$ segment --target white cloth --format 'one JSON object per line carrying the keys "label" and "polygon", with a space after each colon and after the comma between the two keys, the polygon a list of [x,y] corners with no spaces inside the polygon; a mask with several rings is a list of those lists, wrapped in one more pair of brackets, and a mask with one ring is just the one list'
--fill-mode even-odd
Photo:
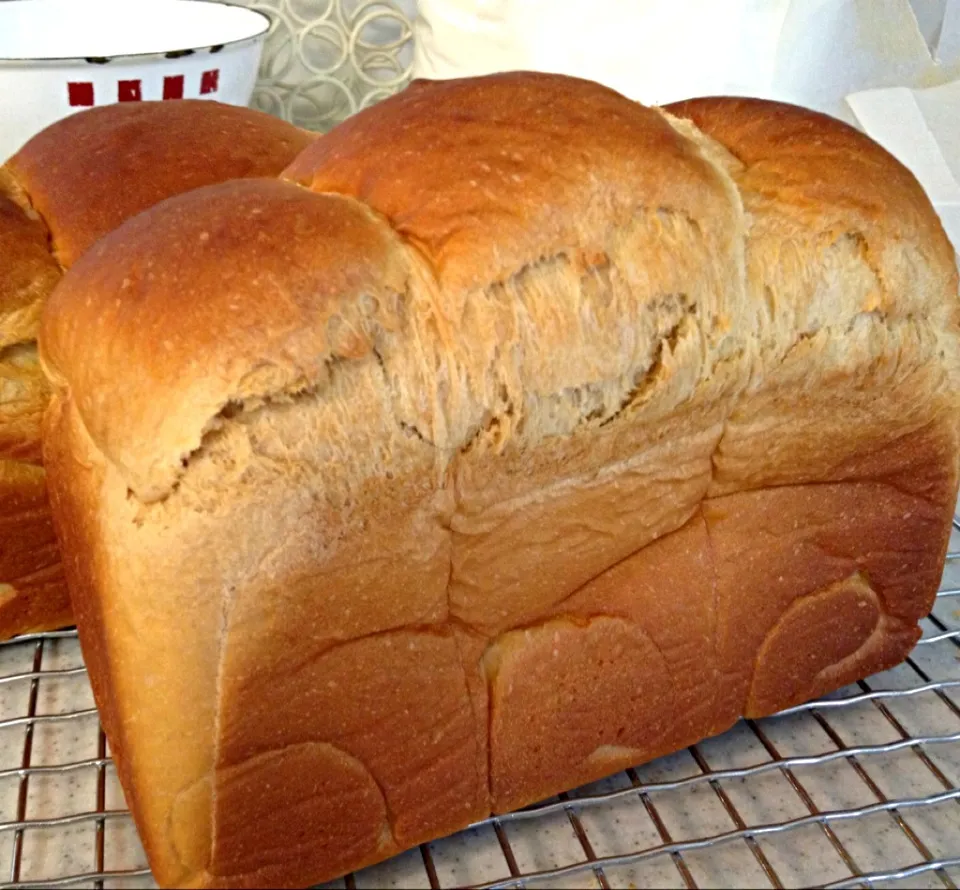
{"label": "white cloth", "polygon": [[852,92],[892,86],[926,87],[960,77],[960,0],[914,0],[923,11],[922,26],[907,0],[591,0],[418,0],[414,76],[444,79],[519,68],[573,74],[602,82],[641,102],[659,104],[699,95],[740,94],[797,102],[851,121],[852,114],[844,98]]}

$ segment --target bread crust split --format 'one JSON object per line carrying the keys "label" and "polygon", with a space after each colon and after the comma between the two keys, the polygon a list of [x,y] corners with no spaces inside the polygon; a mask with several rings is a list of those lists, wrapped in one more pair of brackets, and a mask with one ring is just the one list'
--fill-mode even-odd
{"label": "bread crust split", "polygon": [[92,682],[124,787],[158,881],[167,886],[296,886],[317,882],[722,731],[742,716],[761,717],[897,663],[910,651],[938,587],[957,491],[960,358],[956,265],[936,216],[914,177],[866,138],[834,120],[788,106],[716,97],[663,110],[642,108],[597,85],[552,75],[518,73],[414,86],[354,117],[302,152],[279,180],[234,181],[171,199],[118,228],[79,259],[45,307],[40,357],[54,391],[44,437],[54,513]]}
{"label": "bread crust split", "polygon": [[249,109],[196,100],[176,102],[125,103],[95,108],[61,120],[36,136],[0,168],[0,532],[0,639],[67,626],[74,623],[49,510],[41,452],[41,421],[51,393],[38,364],[36,343],[42,307],[63,274],[96,240],[129,218],[172,195],[232,178],[276,175],[315,137],[275,118]]}

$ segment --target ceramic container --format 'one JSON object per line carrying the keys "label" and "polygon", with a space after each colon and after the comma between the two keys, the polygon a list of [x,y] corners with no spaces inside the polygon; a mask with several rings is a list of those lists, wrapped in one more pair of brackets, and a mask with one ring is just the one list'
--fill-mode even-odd
{"label": "ceramic container", "polygon": [[199,98],[246,106],[250,101],[270,20],[262,13],[242,7],[203,0],[0,0],[0,162],[11,155],[36,133],[65,116],[93,106],[122,102]]}

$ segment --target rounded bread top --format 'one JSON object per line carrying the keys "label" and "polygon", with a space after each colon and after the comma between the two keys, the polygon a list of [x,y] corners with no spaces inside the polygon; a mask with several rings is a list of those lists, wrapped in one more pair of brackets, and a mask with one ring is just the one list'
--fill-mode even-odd
{"label": "rounded bread top", "polygon": [[949,301],[950,314],[956,320],[960,305],[955,298],[958,286],[956,254],[930,201],[912,172],[875,141],[846,123],[824,114],[786,103],[739,97],[705,97],[667,105],[664,111],[691,122],[722,145],[744,165],[735,176],[748,210],[773,208],[779,219],[777,233],[786,239],[791,233],[782,223],[829,243],[847,235],[864,239],[864,247],[892,299],[907,301],[906,309],[913,310],[912,299]]}
{"label": "rounded bread top", "polygon": [[393,227],[425,255],[443,286],[468,289],[502,280],[530,262],[589,241],[597,244],[641,208],[675,210],[694,219],[705,229],[729,225],[729,200],[723,181],[692,141],[685,139],[660,115],[596,83],[559,75],[512,72],[481,77],[441,81],[416,81],[406,90],[348,119],[302,153],[282,176],[316,191],[353,195],[386,217]]}
{"label": "rounded bread top", "polygon": [[6,173],[14,179],[49,228],[52,250],[63,268],[71,266],[96,241],[130,217],[173,195],[230,179],[276,176],[295,156],[315,140],[315,136],[273,116],[255,110],[204,100],[182,100],[160,102],[122,103],[98,107],[64,118],[37,134],[5,164]]}
{"label": "rounded bread top", "polygon": [[217,424],[217,414],[229,403],[246,404],[260,399],[283,398],[311,388],[326,379],[329,361],[368,354],[371,346],[357,318],[366,309],[389,311],[391,293],[404,288],[405,272],[390,231],[357,202],[334,196],[317,196],[286,182],[258,179],[219,184],[178,196],[127,222],[95,245],[66,275],[45,306],[40,339],[41,359],[49,379],[68,383],[85,426],[99,447],[125,471],[137,495],[148,501],[164,496],[181,472],[181,464]]}

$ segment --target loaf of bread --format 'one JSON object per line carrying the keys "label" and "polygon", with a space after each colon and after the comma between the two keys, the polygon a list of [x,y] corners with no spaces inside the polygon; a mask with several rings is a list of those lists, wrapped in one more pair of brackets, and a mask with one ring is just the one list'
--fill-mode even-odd
{"label": "loaf of bread", "polygon": [[36,136],[0,169],[0,639],[27,632],[53,629],[72,624],[72,615],[50,517],[40,445],[41,418],[49,396],[35,353],[41,306],[63,272],[97,240],[126,219],[171,196],[209,184],[244,177],[276,176],[315,137],[273,117],[252,110],[210,102],[191,100],[179,102],[127,103],[100,107],[63,119]]}
{"label": "loaf of bread", "polygon": [[716,98],[661,111],[641,107],[600,86],[557,76],[516,73],[419,84],[350,119],[299,155],[281,179],[225,183],[172,199],[120,227],[85,255],[59,285],[44,313],[40,357],[56,391],[45,421],[45,456],[85,657],[124,787],[159,883],[174,887],[306,886],[661,754],[898,663],[913,646],[938,585],[959,478],[960,340],[955,256],[917,181],[887,153],[842,123],[791,106]]}

